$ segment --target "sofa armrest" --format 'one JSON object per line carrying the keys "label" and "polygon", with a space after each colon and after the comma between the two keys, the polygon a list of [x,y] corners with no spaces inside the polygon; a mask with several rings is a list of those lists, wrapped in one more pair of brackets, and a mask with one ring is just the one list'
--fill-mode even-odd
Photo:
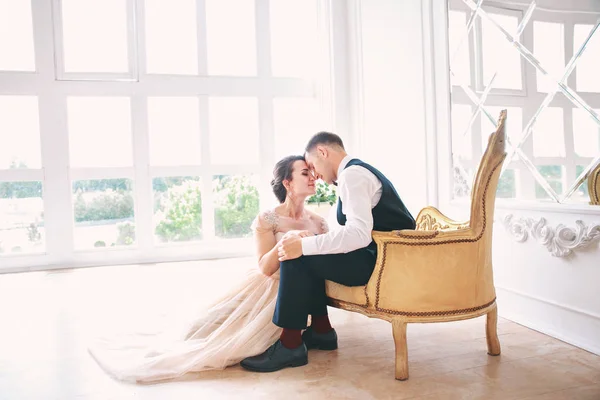
{"label": "sofa armrest", "polygon": [[378,244],[378,246],[389,243],[400,244],[406,244],[410,246],[414,246],[413,242],[416,240],[419,241],[420,245],[427,246],[439,245],[443,244],[447,241],[456,242],[454,241],[476,240],[478,235],[474,230],[467,226],[456,227],[454,230],[435,230],[431,231],[423,230],[398,230],[386,232],[380,231],[372,231],[373,240]]}
{"label": "sofa armrest", "polygon": [[469,221],[461,222],[455,221],[445,215],[435,207],[428,206],[422,209],[419,213],[416,219],[416,229],[420,231],[445,230],[453,230],[467,228],[469,225]]}

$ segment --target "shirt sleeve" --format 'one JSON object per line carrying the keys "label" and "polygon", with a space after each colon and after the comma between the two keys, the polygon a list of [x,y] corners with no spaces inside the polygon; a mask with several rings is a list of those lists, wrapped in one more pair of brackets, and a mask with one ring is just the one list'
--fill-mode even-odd
{"label": "shirt sleeve", "polygon": [[342,210],[347,219],[346,224],[325,234],[312,237],[306,237],[302,239],[302,245],[303,255],[347,253],[368,246],[372,240],[371,234],[373,227],[372,209],[374,205],[371,201],[381,185],[378,179],[367,169],[357,166],[351,166],[346,169],[338,181],[338,190],[339,196],[342,201]]}

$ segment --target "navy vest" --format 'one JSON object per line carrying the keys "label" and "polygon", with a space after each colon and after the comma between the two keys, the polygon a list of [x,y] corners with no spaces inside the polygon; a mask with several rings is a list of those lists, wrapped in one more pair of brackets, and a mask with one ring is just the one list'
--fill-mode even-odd
{"label": "navy vest", "polygon": [[[380,231],[388,231],[406,229],[415,229],[416,225],[413,217],[400,198],[392,183],[379,171],[370,165],[358,159],[353,159],[348,162],[345,168],[356,165],[367,169],[379,179],[382,185],[382,193],[381,198],[377,204],[372,210],[373,220],[374,225],[373,230]],[[337,218],[339,225],[345,225],[346,221],[346,216],[342,211],[342,200],[338,198]]]}

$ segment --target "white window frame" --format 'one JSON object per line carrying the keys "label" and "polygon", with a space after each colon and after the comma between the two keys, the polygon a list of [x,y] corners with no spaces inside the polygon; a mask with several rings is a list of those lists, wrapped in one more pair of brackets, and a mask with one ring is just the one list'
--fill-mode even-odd
{"label": "white window frame", "polygon": [[[56,67],[55,74],[57,80],[72,80],[109,81],[136,81],[139,79],[137,50],[138,46],[136,44],[137,38],[136,21],[138,14],[136,8],[136,0],[125,0],[127,24],[128,71],[123,73],[117,73],[97,72],[93,73],[87,72],[83,73],[77,72],[66,72],[64,66],[64,61],[62,5],[62,0],[52,0],[52,6],[54,42],[55,62]],[[143,3],[143,1],[139,1],[137,4]]]}
{"label": "white window frame", "polygon": [[[153,240],[152,178],[160,176],[198,176],[202,179],[203,231],[214,232],[214,214],[212,200],[212,176],[222,174],[257,174],[260,178],[259,192],[261,207],[272,203],[273,194],[268,184],[275,160],[273,116],[273,97],[316,98],[331,122],[329,127],[335,130],[350,127],[348,90],[344,82],[338,83],[337,74],[347,76],[346,21],[348,10],[344,0],[319,0],[319,30],[323,41],[319,51],[324,57],[319,80],[313,81],[297,78],[271,77],[269,0],[256,0],[257,77],[206,76],[206,46],[204,0],[198,0],[198,76],[146,74],[144,47],[144,4],[142,0],[128,0],[130,71],[126,74],[76,74],[63,72],[62,57],[60,23],[60,0],[39,2],[32,0],[36,73],[0,72],[0,95],[31,95],[38,96],[43,169],[0,170],[0,181],[42,181],[46,250],[45,254],[0,255],[0,272],[118,264],[187,260],[252,254],[254,249],[252,239],[215,239],[209,235],[200,242],[160,245]],[[121,168],[70,168],[66,101],[68,96],[123,96],[131,99],[133,166]],[[111,249],[94,249],[79,251],[74,249],[74,222],[72,192],[72,181],[105,178],[129,178],[134,180],[136,246]],[[199,100],[201,123],[201,164],[194,166],[150,166],[147,109],[147,98],[152,96],[196,96]],[[260,162],[253,165],[213,165],[210,161],[208,122],[208,96],[251,96],[258,99],[259,141]],[[351,135],[348,147],[353,148]]]}
{"label": "white window frame", "polygon": [[[587,166],[594,158],[574,156],[574,142],[572,118],[573,103],[561,95],[557,95],[548,106],[563,109],[563,127],[567,157],[534,157],[531,138],[522,148],[535,166],[550,165],[561,165],[566,169],[563,178],[563,191],[576,180],[576,165]],[[520,57],[523,81],[523,90],[492,89],[486,98],[485,106],[506,107],[518,107],[522,109],[523,127],[528,123],[547,94],[537,91],[536,69]],[[529,50],[533,49],[533,21],[564,22],[565,54],[565,65],[573,54],[573,28],[575,24],[595,24],[600,16],[600,6],[568,15],[554,12],[544,7],[561,8],[558,2],[547,1],[542,6],[538,1],[538,6],[522,33],[522,42]],[[548,204],[539,202],[535,197],[535,180],[529,169],[515,156],[508,167],[516,172],[517,199],[505,199],[497,198],[497,204],[502,207],[537,208],[555,209],[562,206],[571,209],[587,210],[589,205],[583,204],[562,203]],[[471,127],[471,142],[473,157],[470,163],[463,161],[462,166],[476,170],[482,155],[481,140],[481,117],[485,118],[479,113]],[[524,14],[530,2],[517,2],[503,3],[485,1],[482,7],[486,10],[486,5],[492,7],[494,14],[503,11],[508,15]],[[482,56],[474,45],[474,41],[470,40],[469,53],[472,82],[475,82],[478,94],[482,93],[481,81],[482,73],[474,58]],[[600,108],[600,93],[581,92],[575,88],[575,71],[567,79],[567,85],[576,91],[591,108],[596,109]],[[467,198],[455,198],[453,191],[453,178],[450,174],[449,179],[450,184],[445,193],[447,203],[458,205],[463,205],[471,199]],[[452,89],[452,103],[475,107],[472,101],[463,92]],[[459,0],[450,0],[451,8],[460,11],[466,11],[468,18],[472,10]],[[475,35],[480,42],[480,18],[476,18]],[[452,147],[450,140],[444,151],[449,151],[451,160]],[[452,162],[450,161],[450,171],[452,171]],[[599,212],[592,207],[591,211]],[[438,57],[438,62],[444,60]]]}
{"label": "white window frame", "polygon": [[[475,24],[477,25],[472,29],[475,29],[478,42],[476,46],[471,40],[469,49],[472,74],[475,73],[475,86],[477,94],[482,94],[487,83],[484,80],[482,67],[474,68],[476,64],[483,66],[483,53],[478,50],[482,48],[482,23],[481,18],[477,18]],[[491,88],[490,95],[525,96],[527,96],[526,71],[524,60],[519,56],[519,63],[522,87],[521,89],[495,88]],[[507,7],[496,3],[484,2],[482,8],[487,12],[509,16],[517,17],[518,22],[521,22],[523,15],[523,10]],[[468,17],[470,9],[461,2],[461,8],[467,12]],[[477,63],[472,57],[478,57]]]}

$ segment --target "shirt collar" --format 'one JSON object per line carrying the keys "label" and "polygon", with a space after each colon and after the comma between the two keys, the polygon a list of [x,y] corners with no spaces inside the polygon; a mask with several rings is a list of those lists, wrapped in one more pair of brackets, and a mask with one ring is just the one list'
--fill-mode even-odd
{"label": "shirt collar", "polygon": [[342,172],[345,168],[349,161],[353,159],[352,158],[350,155],[346,155],[341,161],[337,172],[337,177],[338,181]]}

